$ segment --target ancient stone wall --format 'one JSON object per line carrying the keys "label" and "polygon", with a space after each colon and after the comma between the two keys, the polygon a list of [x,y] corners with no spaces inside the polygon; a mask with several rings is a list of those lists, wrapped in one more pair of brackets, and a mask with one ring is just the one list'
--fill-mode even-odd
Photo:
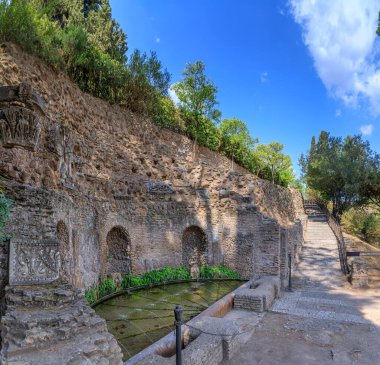
{"label": "ancient stone wall", "polygon": [[[280,187],[258,178],[239,166],[231,167],[231,163],[227,158],[200,146],[193,156],[193,142],[186,137],[167,130],[160,130],[148,120],[132,114],[122,107],[114,106],[84,93],[65,76],[11,44],[2,44],[0,48],[0,85],[12,87],[1,89],[0,96],[1,123],[0,136],[0,174],[6,181],[6,193],[14,202],[11,219],[6,227],[7,232],[19,238],[38,239],[57,238],[61,240],[62,278],[78,287],[87,288],[97,283],[100,277],[120,271],[138,273],[167,265],[174,266],[189,265],[193,262],[214,264],[223,263],[237,270],[245,277],[257,277],[261,275],[278,275],[285,270],[287,253],[297,253],[302,243],[304,215],[302,201],[298,192]],[[287,231],[287,244],[281,242],[281,228]],[[201,243],[192,242],[200,236]],[[187,232],[200,233],[188,236]]]}
{"label": "ancient stone wall", "polygon": [[0,240],[0,319],[4,309],[4,299],[5,293],[4,289],[8,282],[8,258],[9,242]]}

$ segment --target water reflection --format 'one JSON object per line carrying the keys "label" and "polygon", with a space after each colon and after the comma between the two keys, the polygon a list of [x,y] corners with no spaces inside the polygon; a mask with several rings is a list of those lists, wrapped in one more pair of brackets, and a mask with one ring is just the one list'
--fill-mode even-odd
{"label": "water reflection", "polygon": [[197,282],[174,284],[136,291],[128,295],[123,295],[110,299],[94,308],[98,315],[106,319],[109,331],[116,337],[123,351],[125,361],[126,360],[161,338],[174,329],[174,319],[173,310],[176,305],[182,305],[184,321],[188,321],[219,299],[243,283],[239,281],[208,281],[206,282]]}

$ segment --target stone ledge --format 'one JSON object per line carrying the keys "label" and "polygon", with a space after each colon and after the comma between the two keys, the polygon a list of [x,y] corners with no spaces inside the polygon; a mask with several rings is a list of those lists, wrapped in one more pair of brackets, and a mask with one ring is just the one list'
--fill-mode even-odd
{"label": "stone ledge", "polygon": [[70,285],[57,286],[55,283],[50,285],[40,286],[10,286],[6,287],[7,304],[8,308],[15,306],[20,307],[27,307],[36,308],[54,306],[54,307],[66,305],[70,305],[84,298],[84,292],[80,289],[74,288]]}
{"label": "stone ledge", "polygon": [[83,297],[83,292],[69,285],[60,286],[54,285],[39,287],[6,287],[6,303],[11,303],[7,308],[5,315],[1,319],[2,348],[0,355],[0,363],[30,365],[99,364],[122,365],[122,354],[115,338],[108,332],[105,320],[96,315],[95,311],[89,306]]}
{"label": "stone ledge", "polygon": [[[222,338],[219,336],[215,336],[203,333],[194,339],[186,348],[182,350],[182,360],[184,365],[219,365],[223,359],[223,355]],[[176,365],[176,359],[175,355],[170,357],[164,357],[157,354],[154,354],[141,360],[135,364],[142,365]]]}
{"label": "stone ledge", "polygon": [[234,300],[234,307],[244,309],[251,310],[256,312],[260,312],[267,311],[272,305],[275,299],[279,296],[280,286],[280,278],[273,276],[265,276],[251,284],[251,288],[238,290],[236,293]]}

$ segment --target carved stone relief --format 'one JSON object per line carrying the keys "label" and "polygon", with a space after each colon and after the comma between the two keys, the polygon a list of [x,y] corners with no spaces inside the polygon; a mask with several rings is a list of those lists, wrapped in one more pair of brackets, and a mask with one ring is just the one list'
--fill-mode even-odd
{"label": "carved stone relief", "polygon": [[74,160],[74,146],[72,134],[71,130],[67,127],[61,123],[59,123],[52,128],[48,133],[46,140],[46,148],[50,151],[58,155],[59,158],[58,163],[58,171],[62,184],[67,187],[72,188],[73,186],[72,181],[73,175],[72,168]]}
{"label": "carved stone relief", "polygon": [[67,180],[72,178],[73,149],[73,143],[72,134],[70,130],[66,127],[61,124],[58,129],[57,142],[57,151],[60,158],[59,161],[58,169],[62,180]]}
{"label": "carved stone relief", "polygon": [[59,241],[55,240],[23,240],[11,239],[10,244],[9,271],[9,285],[21,285],[40,284],[51,283],[59,278],[60,259],[59,246]]}
{"label": "carved stone relief", "polygon": [[17,87],[0,87],[0,145],[7,147],[20,146],[35,151],[38,147],[42,126],[42,119],[44,114],[43,109],[44,104],[41,98],[31,90],[30,86],[26,84],[21,84]]}
{"label": "carved stone relief", "polygon": [[5,108],[0,110],[0,143],[5,147],[12,147],[16,145],[25,147],[34,151],[37,149],[41,130],[41,124],[38,116],[33,112],[25,108],[12,106],[12,107]]}

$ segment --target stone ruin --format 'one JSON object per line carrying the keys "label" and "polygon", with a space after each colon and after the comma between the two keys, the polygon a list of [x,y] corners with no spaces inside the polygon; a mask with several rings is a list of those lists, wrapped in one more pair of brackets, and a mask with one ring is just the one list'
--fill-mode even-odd
{"label": "stone ruin", "polygon": [[[97,285],[102,278],[130,273],[137,274],[165,266],[188,266],[195,277],[202,264],[224,264],[248,279],[269,275],[279,277],[284,287],[288,277],[288,256],[295,265],[302,245],[306,221],[301,194],[294,190],[280,187],[258,178],[239,166],[232,170],[229,159],[200,146],[196,158],[192,152],[192,141],[182,135],[157,127],[148,120],[82,92],[65,75],[57,73],[37,58],[25,53],[14,44],[2,44],[0,49],[0,172],[7,194],[13,201],[12,216],[6,227],[6,233],[12,237],[11,254],[18,260],[8,262],[8,248],[5,242],[0,245],[0,291],[2,295],[2,357],[25,352],[34,360],[33,348],[44,354],[45,347],[56,346],[56,354],[65,354],[65,344],[74,343],[78,358],[109,359],[109,363],[121,363],[118,346],[106,329],[105,323],[85,304],[81,290]],[[38,312],[36,323],[44,328],[43,332],[33,327],[21,336],[21,328],[27,327],[33,311]],[[28,286],[32,271],[38,287]],[[90,333],[87,343],[77,338]],[[55,280],[44,287],[44,280]]]}

